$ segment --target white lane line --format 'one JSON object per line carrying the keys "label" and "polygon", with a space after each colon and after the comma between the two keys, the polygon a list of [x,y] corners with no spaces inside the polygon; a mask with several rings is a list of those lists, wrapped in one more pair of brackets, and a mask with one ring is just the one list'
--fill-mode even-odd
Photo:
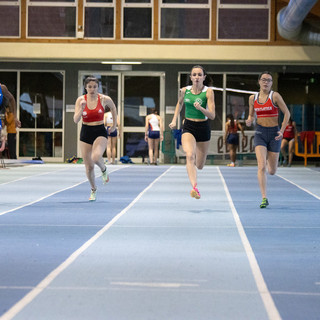
{"label": "white lane line", "polygon": [[304,188],[290,180],[278,174],[275,175],[277,176],[288,182],[302,190],[307,193],[319,200],[320,200],[320,197],[316,195],[308,190]]}
{"label": "white lane line", "polygon": [[107,231],[110,227],[132,207],[136,204],[145,193],[157,182],[174,167],[169,167],[168,169],[152,182],[125,208],[119,213],[107,224],[77,250],[72,254],[61,264],[54,270],[45,278],[31,291],[26,295],[18,302],[3,315],[0,319],[3,320],[10,320],[15,316],[25,307],[32,302],[34,298],[38,295],[61,273],[68,267],[87,249]]}
{"label": "white lane line", "polygon": [[[80,182],[68,187],[61,189],[58,190],[52,193],[46,195],[42,197],[30,202],[14,208],[8,210],[3,212],[0,212],[0,216],[14,211],[18,210],[36,203],[41,201],[54,195],[58,193],[62,192],[66,190],[71,189],[88,181],[87,179],[81,181]],[[120,168],[114,170],[109,173],[110,174],[113,172],[126,168],[128,166]],[[59,169],[58,171],[60,171]]]}
{"label": "white lane line", "polygon": [[13,183],[24,180],[28,178],[31,178],[43,175],[45,175],[58,172],[58,171],[69,170],[65,168],[63,169],[62,169],[46,172],[41,173],[37,174],[30,174],[30,176],[26,176],[13,180],[2,183],[0,183],[0,186],[6,185],[12,183]]}
{"label": "white lane line", "polygon": [[253,251],[245,232],[240,219],[233,202],[229,191],[223,176],[221,172],[219,167],[217,167],[220,177],[224,187],[225,193],[226,193],[231,210],[243,245],[248,258],[251,269],[259,292],[265,307],[266,311],[268,315],[269,319],[276,320],[280,320],[281,317],[277,309],[270,293],[265,282],[262,274]]}
{"label": "white lane line", "polygon": [[129,287],[141,287],[160,288],[173,288],[192,287],[199,287],[199,284],[182,283],[178,283],[158,282],[110,282],[111,285]]}

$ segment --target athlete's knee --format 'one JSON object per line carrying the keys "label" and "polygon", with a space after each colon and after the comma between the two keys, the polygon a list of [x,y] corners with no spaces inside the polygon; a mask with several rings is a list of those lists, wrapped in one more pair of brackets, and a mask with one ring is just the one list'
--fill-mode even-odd
{"label": "athlete's knee", "polygon": [[275,175],[275,174],[277,170],[277,168],[275,168],[269,167],[268,169],[268,173],[271,175]]}
{"label": "athlete's knee", "polygon": [[187,162],[191,162],[194,163],[195,161],[195,154],[191,152],[187,152],[186,154],[186,158]]}

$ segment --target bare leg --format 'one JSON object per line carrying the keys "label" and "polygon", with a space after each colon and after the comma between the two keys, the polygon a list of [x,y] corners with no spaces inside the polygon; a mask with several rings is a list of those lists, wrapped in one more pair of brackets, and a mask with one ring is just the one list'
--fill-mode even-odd
{"label": "bare leg", "polygon": [[157,161],[157,160],[159,156],[159,145],[160,139],[154,139],[154,162],[156,165]]}
{"label": "bare leg", "polygon": [[183,149],[186,154],[186,167],[189,179],[192,186],[193,188],[197,183],[197,171],[195,163],[196,157],[196,141],[193,135],[189,133],[184,133],[182,136],[182,145]]}
{"label": "bare leg", "polygon": [[149,163],[152,164],[153,162],[154,154],[153,150],[154,146],[153,145],[153,140],[155,139],[152,139],[148,138],[148,149],[149,159]]}
{"label": "bare leg", "polygon": [[112,163],[114,164],[115,162],[116,154],[117,138],[118,137],[110,137],[111,142],[112,158]]}
{"label": "bare leg", "polygon": [[105,148],[106,150],[107,144],[107,138],[100,136],[94,141],[94,142],[92,146],[92,153],[91,157],[94,164],[95,164],[99,167],[101,171],[104,171],[106,168],[105,163],[104,165],[103,155]]}
{"label": "bare leg", "polygon": [[107,142],[107,146],[106,151],[107,149],[107,155],[108,163],[111,163],[112,151],[111,137],[109,137]]}
{"label": "bare leg", "polygon": [[258,166],[258,171],[257,175],[262,198],[267,198],[266,186],[267,182],[267,178],[266,174],[267,172],[266,167],[267,169],[267,151],[266,147],[262,146],[257,146],[256,145],[255,150]]}
{"label": "bare leg", "polygon": [[286,161],[287,159],[287,154],[286,150],[288,143],[289,142],[285,139],[282,139],[281,146],[281,153],[283,157],[283,161]]}
{"label": "bare leg", "polygon": [[82,156],[84,161],[86,172],[87,177],[91,186],[91,189],[96,190],[95,178],[94,169],[94,162],[93,162],[91,157],[92,149],[92,145],[86,143],[82,141],[80,141],[80,147]]}
{"label": "bare leg", "polygon": [[295,141],[293,138],[291,141],[290,139],[289,146],[289,164],[291,167],[294,151],[295,145]]}

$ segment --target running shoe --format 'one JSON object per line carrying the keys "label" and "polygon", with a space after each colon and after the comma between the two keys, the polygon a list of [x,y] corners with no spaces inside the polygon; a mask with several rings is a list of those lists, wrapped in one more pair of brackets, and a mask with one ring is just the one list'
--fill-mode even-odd
{"label": "running shoe", "polygon": [[260,203],[260,208],[266,208],[269,204],[269,203],[267,198],[263,198],[261,204]]}
{"label": "running shoe", "polygon": [[97,190],[95,190],[91,189],[91,193],[89,199],[89,201],[95,201],[96,200],[96,196]]}
{"label": "running shoe", "polygon": [[195,198],[196,199],[200,199],[201,196],[199,191],[197,187],[196,188],[197,184],[195,184],[195,186],[193,188],[190,193],[191,197]]}
{"label": "running shoe", "polygon": [[226,165],[229,167],[235,167],[235,163],[231,163]]}
{"label": "running shoe", "polygon": [[108,173],[107,168],[104,169],[106,170],[102,172],[102,176],[103,184],[105,184],[109,182],[109,177]]}

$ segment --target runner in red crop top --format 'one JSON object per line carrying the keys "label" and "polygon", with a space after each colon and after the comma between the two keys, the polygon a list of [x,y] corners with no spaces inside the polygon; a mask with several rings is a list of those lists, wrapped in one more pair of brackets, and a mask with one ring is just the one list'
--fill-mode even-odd
{"label": "runner in red crop top", "polygon": [[87,77],[85,80],[86,95],[81,95],[76,101],[75,105],[74,122],[79,123],[82,117],[83,121],[80,136],[80,149],[84,162],[87,176],[91,186],[91,192],[89,201],[94,201],[96,198],[97,185],[96,187],[94,167],[96,165],[101,169],[103,184],[107,183],[109,179],[106,166],[104,162],[103,155],[107,145],[108,133],[104,125],[104,117],[105,107],[109,107],[114,120],[113,125],[109,128],[109,133],[115,131],[117,122],[117,116],[116,107],[112,100],[109,96],[98,93],[99,84],[99,80],[94,77]]}
{"label": "runner in red crop top", "polygon": [[[290,118],[289,122],[284,132],[283,138],[281,144],[281,153],[283,157],[282,161],[282,165],[284,166],[288,165],[290,167],[292,163],[294,151],[295,143],[295,136],[297,135],[296,124],[290,116]],[[287,150],[288,148],[288,152],[287,154]]]}
{"label": "runner in red crop top", "polygon": [[[283,99],[279,93],[271,90],[273,81],[271,72],[265,71],[259,75],[258,79],[260,88],[258,94],[249,96],[249,115],[246,121],[246,126],[251,126],[254,119],[254,112],[257,116],[257,125],[254,138],[255,151],[258,164],[258,180],[262,197],[260,208],[266,208],[269,204],[267,197],[267,172],[271,175],[275,174],[277,169],[282,137],[290,117],[290,113]],[[280,130],[279,127],[279,110],[283,112],[284,116]]]}

